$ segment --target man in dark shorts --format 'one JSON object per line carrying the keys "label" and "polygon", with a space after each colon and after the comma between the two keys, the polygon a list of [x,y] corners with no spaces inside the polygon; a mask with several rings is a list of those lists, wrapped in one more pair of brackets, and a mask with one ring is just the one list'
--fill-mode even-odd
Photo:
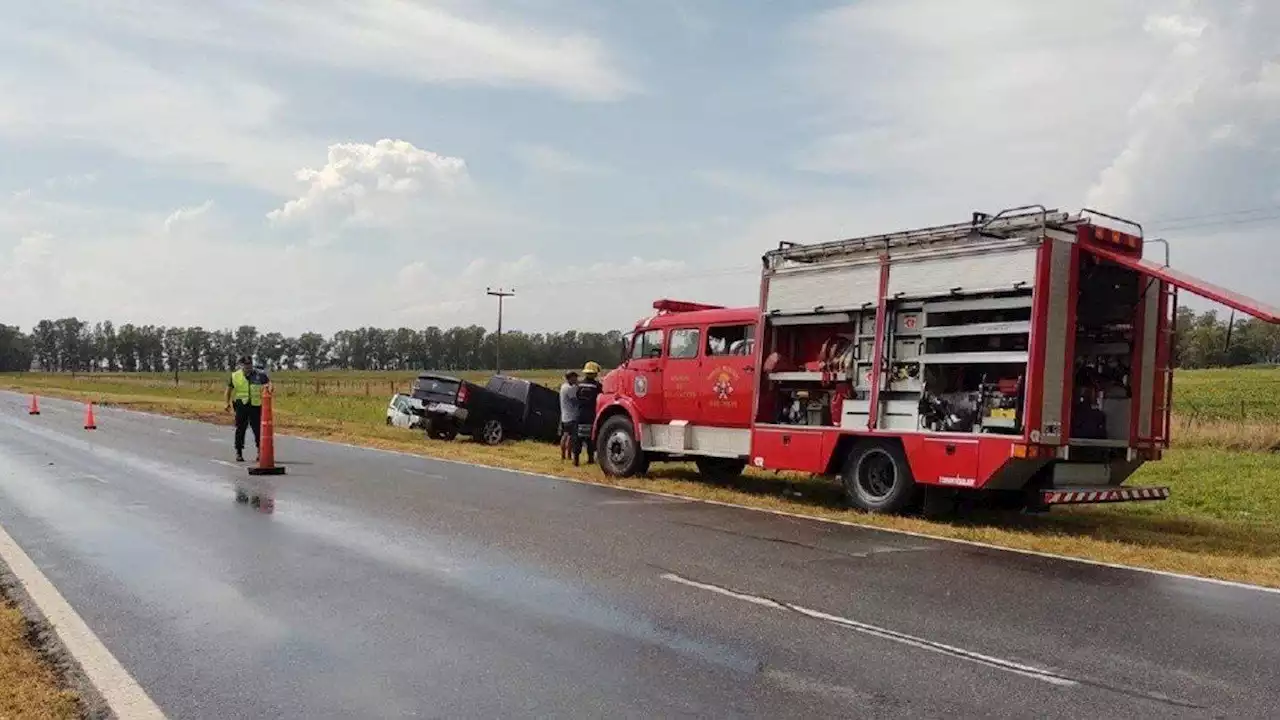
{"label": "man in dark shorts", "polygon": [[560,445],[562,461],[570,458],[573,440],[576,434],[576,428],[577,408],[575,390],[578,380],[577,372],[571,370],[565,373],[565,381],[559,388],[560,406]]}

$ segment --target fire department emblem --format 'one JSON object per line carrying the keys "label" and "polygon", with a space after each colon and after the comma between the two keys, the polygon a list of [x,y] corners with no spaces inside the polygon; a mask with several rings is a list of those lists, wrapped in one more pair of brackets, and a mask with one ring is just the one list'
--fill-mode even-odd
{"label": "fire department emblem", "polygon": [[648,387],[647,377],[643,375],[636,375],[633,382],[634,395],[637,397],[643,397],[647,395]]}
{"label": "fire department emblem", "polygon": [[713,382],[712,386],[712,390],[718,399],[722,401],[729,399],[734,391],[733,382],[735,378],[730,373],[727,368],[723,368],[714,372],[712,378]]}

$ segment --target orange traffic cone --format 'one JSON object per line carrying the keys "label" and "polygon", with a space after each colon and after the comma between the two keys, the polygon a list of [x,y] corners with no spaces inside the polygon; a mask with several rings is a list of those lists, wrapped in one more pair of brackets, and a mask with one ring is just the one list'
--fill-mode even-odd
{"label": "orange traffic cone", "polygon": [[268,390],[264,390],[261,413],[260,442],[258,466],[248,468],[249,475],[285,475],[285,467],[275,465],[274,459],[273,422],[273,402],[272,393]]}
{"label": "orange traffic cone", "polygon": [[40,415],[38,400],[37,396],[34,394],[32,394],[29,409],[29,415]]}
{"label": "orange traffic cone", "polygon": [[93,403],[89,402],[87,406],[84,424],[84,430],[96,430],[97,428],[93,408]]}

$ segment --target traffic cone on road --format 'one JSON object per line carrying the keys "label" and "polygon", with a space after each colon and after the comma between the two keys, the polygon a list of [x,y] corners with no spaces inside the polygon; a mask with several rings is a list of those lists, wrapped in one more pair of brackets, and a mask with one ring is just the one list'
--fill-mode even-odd
{"label": "traffic cone on road", "polygon": [[260,447],[257,467],[250,467],[248,471],[250,475],[285,475],[285,467],[277,466],[274,461],[273,401],[272,392],[264,389],[260,426]]}
{"label": "traffic cone on road", "polygon": [[40,412],[37,395],[32,394],[29,409],[29,415],[40,415]]}
{"label": "traffic cone on road", "polygon": [[84,424],[84,430],[96,430],[97,428],[96,422],[93,409],[93,403],[89,402],[87,406]]}

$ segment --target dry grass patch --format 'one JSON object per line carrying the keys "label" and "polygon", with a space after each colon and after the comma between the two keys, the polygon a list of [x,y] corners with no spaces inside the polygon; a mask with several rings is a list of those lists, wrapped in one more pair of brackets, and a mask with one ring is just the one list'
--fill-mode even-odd
{"label": "dry grass patch", "polygon": [[63,688],[55,671],[45,662],[33,645],[28,623],[19,609],[6,602],[0,602],[0,719],[62,720],[79,717],[79,705],[75,694]]}

